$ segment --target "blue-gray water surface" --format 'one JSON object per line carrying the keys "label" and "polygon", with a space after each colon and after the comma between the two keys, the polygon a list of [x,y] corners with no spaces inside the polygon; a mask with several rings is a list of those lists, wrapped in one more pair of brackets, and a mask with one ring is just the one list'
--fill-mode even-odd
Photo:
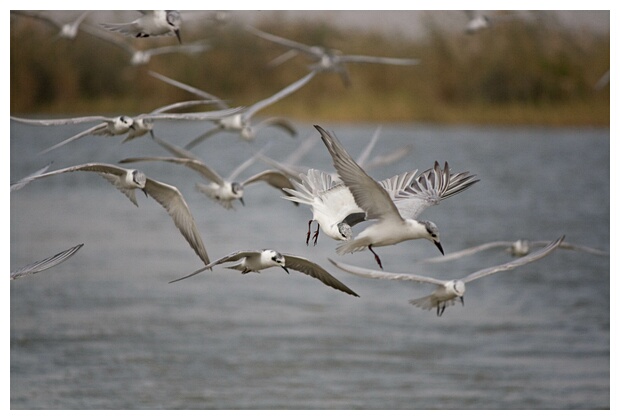
{"label": "blue-gray water surface", "polygon": [[[356,298],[330,288],[299,272],[274,269],[245,275],[221,266],[173,285],[167,282],[203,266],[160,205],[138,193],[138,208],[100,176],[80,171],[38,180],[11,194],[11,266],[12,270],[84,242],[84,247],[72,258],[54,268],[10,283],[10,404],[13,409],[592,409],[610,408],[610,258],[560,249],[538,262],[469,283],[464,305],[449,306],[441,317],[408,304],[409,300],[432,292],[432,285],[361,278],[338,270],[326,258],[377,269],[370,251],[337,256],[333,239],[321,234],[316,246],[305,246],[310,209],[281,199],[280,192],[260,183],[246,187],[245,204],[228,211],[193,189],[200,176],[185,167],[159,162],[133,164],[154,179],[178,186],[190,206],[212,260],[236,250],[269,248],[300,255],[319,263],[361,296]],[[470,189],[425,211],[423,217],[438,224],[446,253],[491,241],[524,239],[551,240],[566,234],[566,241],[610,251],[610,129],[570,129],[411,125],[384,125],[373,156],[411,144],[412,152],[399,162],[368,170],[378,180],[412,169],[429,169],[435,160],[449,162],[452,170],[476,173],[481,181]],[[121,158],[168,155],[146,136],[121,145],[121,138],[86,137],[44,155],[37,153],[86,127],[44,128],[11,123],[11,182],[53,162],[51,170],[88,162],[117,163]],[[417,240],[377,249],[386,271],[417,273],[439,278],[454,278],[512,258],[499,248],[440,265],[417,262],[440,254],[429,241]],[[316,135],[310,123],[299,123],[300,135],[295,139],[266,128],[252,145],[227,132],[213,137],[193,150],[223,176],[269,141],[268,156],[283,161],[309,136]],[[336,134],[353,156],[358,156],[377,126],[317,123]],[[178,145],[184,145],[204,128],[194,123],[157,125],[157,134]],[[320,140],[300,163],[305,166],[333,172],[329,153]],[[241,174],[241,179],[268,167],[259,161]]]}

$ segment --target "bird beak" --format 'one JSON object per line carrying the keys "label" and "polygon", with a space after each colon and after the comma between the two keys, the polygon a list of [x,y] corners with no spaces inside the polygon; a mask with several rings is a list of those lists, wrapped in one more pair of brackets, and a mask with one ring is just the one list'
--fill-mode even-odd
{"label": "bird beak", "polygon": [[286,274],[290,274],[288,269],[284,266],[281,267],[288,273]]}
{"label": "bird beak", "polygon": [[153,130],[149,130],[149,133],[152,139],[154,140],[155,138],[154,132]]}
{"label": "bird beak", "polygon": [[441,255],[445,255],[441,244],[439,241],[434,241],[434,243],[440,251],[443,254]]}
{"label": "bird beak", "polygon": [[239,200],[242,204],[244,206],[245,206],[244,202],[243,197],[240,197]]}
{"label": "bird beak", "polygon": [[460,299],[462,303],[462,306],[464,306],[464,297],[462,296],[461,295]]}
{"label": "bird beak", "polygon": [[177,29],[174,30],[174,31],[177,38],[179,42],[179,44],[182,44],[180,33],[181,32]]}

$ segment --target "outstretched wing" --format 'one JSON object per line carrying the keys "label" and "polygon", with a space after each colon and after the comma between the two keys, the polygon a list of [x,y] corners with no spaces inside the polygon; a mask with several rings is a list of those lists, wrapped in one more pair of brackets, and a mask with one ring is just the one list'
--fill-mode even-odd
{"label": "outstretched wing", "polygon": [[285,267],[301,272],[310,276],[316,278],[326,285],[351,295],[359,297],[359,295],[346,286],[320,266],[313,262],[301,257],[288,254],[282,254],[285,258]]}
{"label": "outstretched wing", "polygon": [[71,248],[61,252],[53,256],[33,263],[10,272],[10,276],[11,280],[43,271],[53,267],[61,263],[69,258],[77,252],[84,244],[80,244]]}

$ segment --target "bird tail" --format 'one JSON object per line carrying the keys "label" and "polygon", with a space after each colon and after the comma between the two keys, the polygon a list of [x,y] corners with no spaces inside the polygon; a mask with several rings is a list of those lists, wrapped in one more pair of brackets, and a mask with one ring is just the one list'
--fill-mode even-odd
{"label": "bird tail", "polygon": [[438,303],[436,298],[435,298],[433,294],[429,295],[428,295],[421,298],[410,300],[409,303],[424,310],[430,310],[436,307],[437,307]]}
{"label": "bird tail", "polygon": [[307,174],[300,174],[301,183],[295,180],[291,180],[296,189],[284,188],[283,190],[291,195],[283,198],[301,204],[313,205],[315,198],[318,194],[331,188],[337,184],[333,179],[330,174],[314,169],[310,169]]}
{"label": "bird tail", "polygon": [[361,239],[353,239],[339,245],[336,249],[336,252],[340,255],[362,251],[369,245],[365,240]]}

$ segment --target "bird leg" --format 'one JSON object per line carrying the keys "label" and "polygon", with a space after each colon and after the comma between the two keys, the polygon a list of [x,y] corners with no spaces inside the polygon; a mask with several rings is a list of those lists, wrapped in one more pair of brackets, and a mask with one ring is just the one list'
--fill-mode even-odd
{"label": "bird leg", "polygon": [[313,220],[310,220],[308,223],[308,230],[307,235],[306,242],[307,246],[309,243],[311,232],[311,225]]}
{"label": "bird leg", "polygon": [[319,229],[320,225],[317,222],[317,227],[313,236],[313,240],[314,240],[313,244],[315,247],[318,239],[319,231]]}
{"label": "bird leg", "polygon": [[378,255],[373,251],[372,246],[373,245],[369,245],[368,248],[373,254],[375,258],[376,261],[381,269],[383,269],[381,261]]}

